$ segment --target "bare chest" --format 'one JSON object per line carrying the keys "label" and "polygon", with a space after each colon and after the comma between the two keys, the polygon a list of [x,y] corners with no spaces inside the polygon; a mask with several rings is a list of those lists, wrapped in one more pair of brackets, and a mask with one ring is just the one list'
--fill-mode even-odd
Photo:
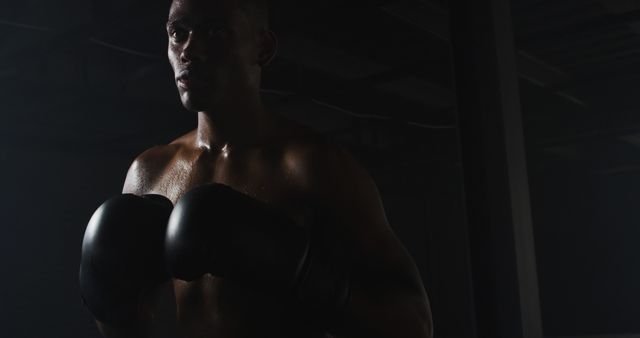
{"label": "bare chest", "polygon": [[[188,336],[243,337],[262,336],[269,331],[275,336],[287,337],[287,332],[297,332],[296,337],[313,336],[309,333],[300,332],[295,326],[295,307],[292,300],[242,287],[222,278],[207,274],[194,282],[173,281],[179,327]],[[151,185],[146,189],[151,193],[164,195],[175,203],[188,191],[200,185],[211,183],[220,183],[228,185],[236,190],[266,203],[284,212],[293,220],[304,226],[310,226],[311,221],[310,210],[296,186],[295,181],[285,167],[276,161],[253,155],[241,158],[185,158],[175,159],[164,168],[161,175],[153,180]]]}
{"label": "bare chest", "polygon": [[211,183],[221,183],[284,212],[295,221],[303,225],[307,224],[308,208],[304,201],[304,195],[297,185],[293,174],[274,156],[269,156],[259,153],[249,153],[236,156],[220,156],[212,157],[208,156],[194,157],[184,156],[175,158],[164,166],[159,175],[150,181],[150,185],[144,190],[154,193],[163,195],[170,199],[174,204],[188,191],[198,186]]}

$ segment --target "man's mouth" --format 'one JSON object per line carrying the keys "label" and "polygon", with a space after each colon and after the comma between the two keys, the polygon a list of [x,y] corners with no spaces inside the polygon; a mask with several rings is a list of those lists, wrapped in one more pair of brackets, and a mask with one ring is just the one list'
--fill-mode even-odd
{"label": "man's mouth", "polygon": [[190,85],[191,87],[191,82],[188,77],[182,77],[177,79],[177,86],[183,89],[189,89]]}
{"label": "man's mouth", "polygon": [[178,73],[176,80],[178,87],[185,89],[189,89],[195,85],[201,84],[204,82],[197,76],[195,76],[194,72],[191,70],[187,69]]}

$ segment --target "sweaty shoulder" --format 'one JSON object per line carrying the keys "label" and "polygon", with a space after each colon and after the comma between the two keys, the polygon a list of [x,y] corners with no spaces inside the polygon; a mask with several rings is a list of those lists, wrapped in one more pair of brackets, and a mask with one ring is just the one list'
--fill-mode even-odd
{"label": "sweaty shoulder", "polygon": [[283,155],[283,162],[286,171],[310,196],[322,194],[328,190],[335,190],[337,184],[341,184],[354,179],[369,179],[368,175],[362,167],[344,147],[320,135],[309,133],[305,133],[293,138],[288,142]]}
{"label": "sweaty shoulder", "polygon": [[158,145],[148,149],[136,157],[132,163],[128,171],[123,188],[123,193],[131,193],[139,195],[144,194],[151,193],[155,182],[160,176],[166,167],[174,157],[180,146],[178,140],[166,145]]}

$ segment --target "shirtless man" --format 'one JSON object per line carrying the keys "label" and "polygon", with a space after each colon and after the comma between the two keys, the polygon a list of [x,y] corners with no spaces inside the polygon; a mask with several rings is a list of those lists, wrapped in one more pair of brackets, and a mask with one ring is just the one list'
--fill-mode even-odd
{"label": "shirtless man", "polygon": [[[197,128],[166,145],[156,146],[140,154],[129,168],[122,194],[146,195],[151,194],[166,196],[174,205],[190,190],[211,183],[220,183],[280,211],[296,223],[309,229],[318,248],[315,253],[329,262],[349,262],[349,298],[330,326],[318,328],[306,325],[309,312],[300,310],[295,302],[279,293],[252,287],[209,273],[190,281],[171,278],[177,309],[178,328],[184,337],[213,337],[224,338],[247,337],[335,337],[432,338],[432,324],[428,299],[416,266],[387,223],[377,188],[371,178],[345,150],[301,126],[284,119],[265,109],[260,100],[261,69],[274,57],[277,47],[276,37],[268,28],[266,3],[261,0],[173,0],[167,24],[169,60],[174,72],[181,101],[188,110],[197,114]],[[107,337],[146,337],[154,309],[143,305],[148,315],[138,315],[130,324],[119,326],[96,320],[101,332]],[[154,303],[146,295],[140,302]],[[214,221],[217,213],[214,209],[211,214]]]}

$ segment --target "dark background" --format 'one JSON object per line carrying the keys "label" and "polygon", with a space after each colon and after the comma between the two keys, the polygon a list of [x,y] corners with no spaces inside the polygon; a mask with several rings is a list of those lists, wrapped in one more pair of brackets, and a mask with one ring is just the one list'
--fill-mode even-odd
{"label": "dark background", "polygon": [[[0,150],[4,197],[1,206],[0,264],[4,267],[0,295],[0,337],[99,337],[88,311],[81,306],[77,284],[80,245],[87,220],[101,201],[120,192],[128,166],[136,155],[152,145],[166,143],[195,126],[195,116],[181,108],[166,57],[165,21],[168,1],[6,0],[0,3]],[[640,78],[640,2],[615,0],[512,0],[511,4],[513,27],[526,151],[544,336],[611,336],[617,334],[640,334],[640,284],[638,238],[640,175],[640,128],[638,82]],[[273,9],[273,26],[280,39],[280,54],[265,73],[264,97],[270,108],[312,127],[347,146],[374,177],[380,189],[391,225],[409,249],[419,268],[432,303],[436,337],[473,337],[473,314],[468,251],[464,237],[466,221],[455,88],[447,1],[412,0],[380,1],[277,2]]]}

